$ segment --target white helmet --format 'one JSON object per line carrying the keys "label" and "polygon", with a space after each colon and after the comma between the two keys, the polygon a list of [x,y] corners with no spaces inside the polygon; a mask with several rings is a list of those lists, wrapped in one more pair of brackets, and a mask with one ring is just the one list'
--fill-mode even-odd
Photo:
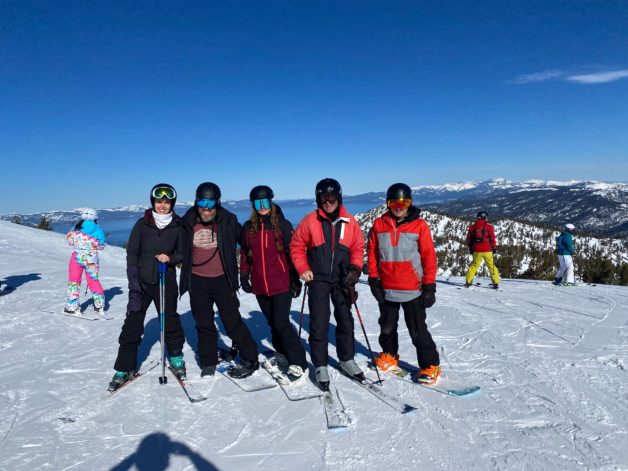
{"label": "white helmet", "polygon": [[570,223],[566,223],[568,224],[565,224],[564,228],[568,230],[569,231],[573,231],[575,228],[576,227],[572,224]]}
{"label": "white helmet", "polygon": [[97,211],[94,209],[90,208],[86,208],[81,210],[81,219],[86,220],[90,220],[95,221],[98,217]]}

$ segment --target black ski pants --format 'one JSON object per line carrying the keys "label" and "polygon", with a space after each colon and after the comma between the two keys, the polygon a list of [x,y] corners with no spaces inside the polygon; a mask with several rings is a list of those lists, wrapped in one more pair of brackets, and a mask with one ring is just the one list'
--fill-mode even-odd
{"label": "black ski pants", "polygon": [[[154,303],[158,313],[160,312],[160,284],[142,283],[141,306],[140,311],[132,311],[127,313],[119,338],[119,351],[114,365],[115,371],[132,371],[136,370],[137,353],[144,331],[144,323],[147,311],[151,304]],[[170,356],[177,356],[182,354],[182,349],[185,339],[179,316],[177,312],[178,288],[175,276],[166,278],[165,295],[165,328],[164,333],[166,350]]]}
{"label": "black ski pants", "polygon": [[307,369],[307,364],[305,350],[301,343],[296,330],[290,321],[290,310],[293,298],[291,292],[287,292],[270,296],[256,295],[259,305],[267,320],[271,330],[271,342],[275,351],[287,357],[290,365],[299,365],[305,372]]}
{"label": "black ski pants", "polygon": [[380,314],[379,322],[380,328],[379,342],[383,352],[395,355],[398,353],[399,346],[398,339],[398,331],[399,309],[403,308],[405,321],[413,344],[416,349],[418,363],[420,368],[426,368],[431,365],[439,365],[440,363],[438,351],[426,324],[426,311],[421,305],[418,297],[413,300],[403,303],[386,301],[383,303],[379,304]]}
{"label": "black ski pants", "polygon": [[198,340],[198,353],[202,367],[218,364],[218,353],[217,349],[218,333],[214,319],[214,304],[215,304],[227,333],[234,345],[238,347],[242,359],[251,362],[258,362],[257,346],[249,330],[243,321],[239,311],[239,302],[236,291],[232,289],[225,275],[217,277],[203,277],[192,274],[191,279],[190,302],[193,315],[196,325]]}
{"label": "black ski pants", "polygon": [[337,354],[340,361],[346,361],[354,358],[355,351],[354,342],[354,324],[349,302],[339,284],[315,280],[308,283],[308,303],[310,314],[310,330],[309,341],[311,358],[315,367],[328,366],[328,330],[331,313],[330,306],[330,300],[334,307],[334,315],[336,322],[336,329],[335,333]]}

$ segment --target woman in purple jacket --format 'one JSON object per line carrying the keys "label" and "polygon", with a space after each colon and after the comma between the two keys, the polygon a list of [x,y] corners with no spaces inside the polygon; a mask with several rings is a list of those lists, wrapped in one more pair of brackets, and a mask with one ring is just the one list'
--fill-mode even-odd
{"label": "woman in purple jacket", "polygon": [[290,259],[289,250],[293,227],[284,217],[280,207],[272,202],[274,195],[270,187],[263,185],[254,187],[249,194],[252,207],[251,218],[243,226],[241,250],[240,279],[242,288],[245,292],[255,294],[261,309],[266,318],[271,329],[271,341],[276,353],[277,363],[281,371],[280,381],[288,385],[306,378],[307,364],[304,348],[290,320],[290,311],[292,300],[300,295],[302,285]]}

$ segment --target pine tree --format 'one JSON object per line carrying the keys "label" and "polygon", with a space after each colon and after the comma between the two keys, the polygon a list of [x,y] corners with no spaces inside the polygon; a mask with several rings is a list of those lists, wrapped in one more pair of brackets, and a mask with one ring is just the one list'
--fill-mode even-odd
{"label": "pine tree", "polygon": [[52,231],[52,227],[48,219],[45,215],[42,215],[39,223],[35,226],[36,228],[48,231]]}

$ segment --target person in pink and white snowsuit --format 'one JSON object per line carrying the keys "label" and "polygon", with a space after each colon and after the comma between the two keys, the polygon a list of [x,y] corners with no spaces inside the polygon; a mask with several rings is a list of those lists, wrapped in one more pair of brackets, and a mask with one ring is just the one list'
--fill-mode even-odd
{"label": "person in pink and white snowsuit", "polygon": [[67,235],[68,244],[74,249],[69,262],[69,280],[67,286],[67,301],[64,311],[68,313],[77,313],[79,309],[80,288],[84,272],[90,290],[92,294],[94,310],[101,315],[104,311],[105,300],[103,287],[98,279],[99,269],[99,259],[98,252],[104,248],[106,244],[104,231],[97,223],[97,211],[88,208],[81,211],[81,219]]}

